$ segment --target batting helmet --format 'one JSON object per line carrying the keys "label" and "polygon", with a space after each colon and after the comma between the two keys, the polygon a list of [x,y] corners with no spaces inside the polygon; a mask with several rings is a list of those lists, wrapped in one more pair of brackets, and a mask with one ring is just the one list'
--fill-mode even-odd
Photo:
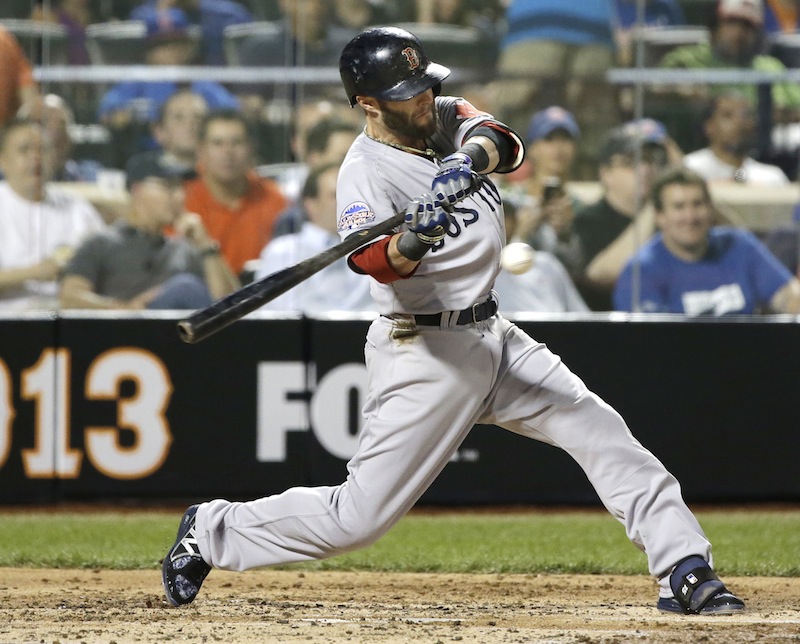
{"label": "batting helmet", "polygon": [[365,30],[354,38],[344,47],[340,59],[340,75],[351,106],[356,105],[356,95],[369,96],[385,100],[400,101],[409,99],[431,88],[435,88],[451,74],[448,68],[430,61],[424,52],[420,40],[411,33],[403,29],[392,27],[378,27]]}

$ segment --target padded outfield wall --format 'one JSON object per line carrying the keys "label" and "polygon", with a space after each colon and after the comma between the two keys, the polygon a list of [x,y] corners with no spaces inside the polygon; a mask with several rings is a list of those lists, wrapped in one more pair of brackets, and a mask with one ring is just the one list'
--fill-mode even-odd
{"label": "padded outfield wall", "polygon": [[[362,350],[369,319],[317,319],[252,316],[194,346],[181,343],[175,331],[178,315],[127,316],[66,314],[0,318],[0,503],[138,499],[167,501],[216,497],[246,499],[279,492],[292,485],[338,484],[346,474],[346,461],[355,451],[366,382]],[[688,502],[800,501],[800,441],[798,437],[800,390],[800,327],[794,318],[691,321],[677,317],[593,316],[519,318],[518,324],[557,353],[593,389],[622,413],[638,438],[678,476]],[[447,468],[421,500],[428,504],[599,504],[578,465],[559,450],[490,426],[476,426]]]}

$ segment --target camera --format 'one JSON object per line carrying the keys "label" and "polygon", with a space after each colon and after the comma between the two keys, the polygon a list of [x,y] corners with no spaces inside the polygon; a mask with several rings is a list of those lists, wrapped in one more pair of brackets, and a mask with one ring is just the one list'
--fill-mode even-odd
{"label": "camera", "polygon": [[551,200],[565,194],[560,179],[557,177],[549,177],[545,182],[542,200],[542,204],[545,204]]}

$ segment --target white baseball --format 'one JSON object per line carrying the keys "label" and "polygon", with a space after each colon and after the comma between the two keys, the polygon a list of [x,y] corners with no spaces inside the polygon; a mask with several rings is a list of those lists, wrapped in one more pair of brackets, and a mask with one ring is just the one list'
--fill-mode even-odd
{"label": "white baseball", "polygon": [[527,272],[533,265],[535,256],[535,252],[533,248],[524,242],[513,242],[505,246],[502,251],[500,261],[503,269],[513,274],[521,274]]}

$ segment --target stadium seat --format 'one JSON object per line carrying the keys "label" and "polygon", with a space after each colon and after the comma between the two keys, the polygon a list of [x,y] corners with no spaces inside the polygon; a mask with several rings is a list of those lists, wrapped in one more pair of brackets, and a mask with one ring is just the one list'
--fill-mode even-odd
{"label": "stadium seat", "polygon": [[3,0],[0,3],[0,21],[7,19],[17,19],[31,16],[35,3],[31,0]]}
{"label": "stadium seat", "polygon": [[787,68],[800,68],[800,31],[793,33],[783,33],[771,35],[768,39],[766,49],[767,53],[779,59]]}
{"label": "stadium seat", "polygon": [[47,23],[25,19],[1,19],[0,23],[15,36],[29,60],[36,65],[61,65],[66,64],[68,51],[68,31],[63,25]]}
{"label": "stadium seat", "polygon": [[140,64],[144,61],[144,44],[146,36],[146,27],[143,21],[131,20],[129,21],[113,21],[89,25],[86,29],[86,45],[91,63],[97,65]]}
{"label": "stadium seat", "polygon": [[633,51],[634,61],[636,59],[639,43],[643,43],[644,51],[644,67],[656,67],[666,53],[685,45],[693,45],[708,42],[710,37],[707,28],[699,26],[652,26],[643,28],[634,35]]}
{"label": "stadium seat", "polygon": [[[98,65],[111,65],[144,64],[145,46],[147,36],[145,22],[136,20],[112,21],[89,25],[86,29],[86,45],[91,63]],[[199,44],[202,37],[200,26],[193,25],[188,30],[189,36]]]}
{"label": "stadium seat", "polygon": [[228,66],[240,66],[248,63],[242,59],[242,46],[246,43],[251,43],[256,40],[261,41],[268,47],[283,48],[286,35],[285,26],[279,21],[256,21],[254,22],[230,25],[225,28],[223,34],[223,46],[225,59]]}

